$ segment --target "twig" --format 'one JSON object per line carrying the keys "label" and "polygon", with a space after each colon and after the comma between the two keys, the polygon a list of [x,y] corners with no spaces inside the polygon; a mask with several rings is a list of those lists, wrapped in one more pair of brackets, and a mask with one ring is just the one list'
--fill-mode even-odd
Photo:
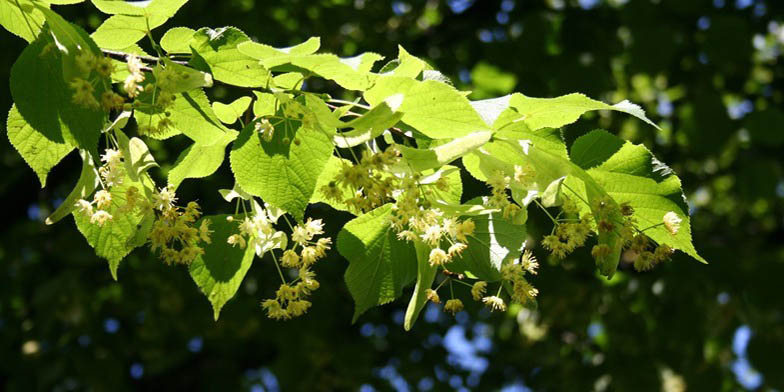
{"label": "twig", "polygon": [[[412,139],[414,138],[410,136],[400,129],[395,127],[392,127],[388,128],[391,132],[399,136],[406,138]],[[361,114],[354,112],[350,111],[346,111],[345,115],[355,117],[359,117],[362,115]],[[337,109],[340,107],[335,105],[328,103],[325,104],[332,109]]]}
{"label": "twig", "polygon": [[[143,55],[139,55],[117,51],[105,49],[101,49],[104,54],[111,58],[124,61],[127,60],[128,56],[134,55],[143,61],[150,63],[158,63],[162,60],[158,57]],[[187,62],[183,61],[178,61],[172,60],[172,62],[177,63],[183,65],[187,65]]]}

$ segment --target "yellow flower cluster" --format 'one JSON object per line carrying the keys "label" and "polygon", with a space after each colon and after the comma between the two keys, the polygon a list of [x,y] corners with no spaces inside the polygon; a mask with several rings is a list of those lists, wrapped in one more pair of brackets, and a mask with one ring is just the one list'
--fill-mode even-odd
{"label": "yellow flower cluster", "polygon": [[209,226],[211,221],[204,218],[198,228],[194,225],[201,215],[200,206],[195,202],[189,202],[185,208],[175,206],[176,198],[174,192],[166,187],[161,189],[153,195],[152,207],[157,211],[150,235],[151,247],[152,251],[157,252],[166,264],[189,264],[205,251],[200,245],[202,241],[207,243],[211,242]]}
{"label": "yellow flower cluster", "polygon": [[[356,212],[362,213],[373,209],[393,200],[393,192],[403,187],[405,181],[394,175],[390,174],[389,168],[399,162],[399,151],[393,147],[389,147],[384,152],[372,153],[365,149],[359,162],[355,164],[344,163],[340,171],[334,180],[320,189],[323,194],[330,200],[344,203]],[[344,191],[349,191],[354,197],[344,198]]]}
{"label": "yellow flower cluster", "polygon": [[311,292],[317,290],[320,286],[319,282],[315,279],[315,273],[303,266],[299,270],[298,282],[295,284],[283,283],[276,292],[276,297],[273,299],[267,299],[261,303],[262,308],[266,311],[269,318],[277,320],[285,320],[305,314],[312,304],[307,299]]}
{"label": "yellow flower cluster", "polygon": [[543,238],[542,244],[546,249],[550,250],[553,255],[559,258],[563,258],[572,252],[577,248],[583,246],[591,231],[591,215],[586,213],[579,221],[573,222],[561,222],[557,224],[553,234],[548,235]]}
{"label": "yellow flower cluster", "polygon": [[503,280],[511,282],[513,286],[513,292],[512,299],[516,302],[523,304],[533,300],[537,296],[538,292],[523,276],[527,273],[536,274],[536,270],[538,263],[535,257],[529,250],[525,250],[520,259],[512,263],[508,263],[502,266],[501,273]]}
{"label": "yellow flower cluster", "polygon": [[101,108],[107,111],[121,107],[124,103],[124,99],[120,96],[111,91],[107,91],[102,94],[100,102],[96,99],[95,92],[94,83],[100,81],[93,76],[93,73],[105,78],[109,78],[114,70],[114,67],[111,59],[101,56],[95,56],[87,50],[82,50],[76,55],[75,60],[76,68],[81,75],[74,78],[69,82],[69,86],[74,90],[72,96],[72,102],[86,108],[93,109]]}

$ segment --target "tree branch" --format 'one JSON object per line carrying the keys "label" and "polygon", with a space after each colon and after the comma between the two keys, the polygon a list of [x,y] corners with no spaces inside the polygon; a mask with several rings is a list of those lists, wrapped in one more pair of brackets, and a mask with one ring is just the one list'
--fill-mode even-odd
{"label": "tree branch", "polygon": [[[128,56],[134,55],[143,61],[150,63],[158,63],[162,60],[158,57],[143,55],[139,55],[117,51],[105,49],[100,50],[108,57],[123,61],[126,61]],[[187,65],[187,62],[183,61],[178,61],[172,60],[172,62],[183,65]]]}

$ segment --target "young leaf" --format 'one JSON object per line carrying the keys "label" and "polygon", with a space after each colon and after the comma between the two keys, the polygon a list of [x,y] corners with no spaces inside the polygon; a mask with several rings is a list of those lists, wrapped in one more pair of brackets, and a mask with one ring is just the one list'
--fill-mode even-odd
{"label": "young leaf", "polygon": [[239,44],[238,47],[239,51],[244,54],[258,60],[266,60],[277,57],[283,57],[291,55],[307,55],[315,53],[320,47],[320,37],[310,37],[307,41],[291,47],[285,48],[275,48],[269,45],[248,41]]}
{"label": "young leaf", "polygon": [[[69,85],[70,80],[64,80],[64,63],[69,61],[68,57],[57,50],[51,34],[42,34],[32,43],[26,47],[11,69],[10,89],[18,111],[29,125],[52,142],[76,146],[90,150],[96,149],[99,135],[104,123],[104,113],[99,109],[89,109],[72,102],[73,91]],[[100,85],[95,93],[98,100],[102,89]],[[74,30],[79,29],[72,26]]]}
{"label": "young leaf", "polygon": [[[628,202],[634,209],[634,216],[640,229],[651,228],[644,233],[658,243],[668,245],[675,249],[681,250],[701,262],[706,262],[697,252],[692,244],[689,214],[679,179],[672,171],[660,162],[642,145],[635,145],[602,130],[595,130],[577,139],[570,150],[574,161],[582,167],[618,203]],[[673,236],[662,224],[664,215],[672,210],[682,219],[678,232]]]}
{"label": "young leaf", "polygon": [[214,79],[230,84],[242,87],[268,87],[271,81],[272,76],[269,71],[260,65],[258,61],[240,52],[237,48],[239,44],[250,41],[246,34],[233,27],[225,27],[214,30],[206,28],[198,30],[193,36],[189,44],[195,53],[190,63],[198,68],[207,68],[213,75]]}
{"label": "young leaf", "polygon": [[214,111],[218,119],[223,123],[228,125],[236,122],[248,108],[252,100],[252,97],[241,97],[228,104],[224,104],[216,101],[212,105]]}
{"label": "young leaf", "polygon": [[245,127],[234,144],[230,156],[231,167],[237,181],[245,191],[260,197],[267,202],[291,214],[300,222],[304,217],[304,210],[315,190],[317,180],[331,155],[333,147],[330,139],[323,132],[308,128],[300,121],[285,119],[276,124],[271,139],[265,141],[261,134],[255,130],[255,122]]}
{"label": "young leaf", "polygon": [[389,220],[392,205],[385,205],[358,217],[347,223],[339,233],[337,241],[337,248],[340,254],[350,262],[345,274],[346,283],[355,303],[355,310],[352,322],[356,321],[359,316],[369,308],[390,302],[400,296],[402,289],[412,281],[417,273],[416,254],[412,245],[397,239]]}
{"label": "young leaf", "polygon": [[[134,111],[134,116],[139,126],[146,126],[150,125],[154,127],[163,119],[168,118],[173,125],[162,134],[152,134],[153,137],[164,139],[182,133],[197,143],[207,146],[214,144],[223,139],[228,129],[221,124],[211,107],[205,93],[201,89],[177,94],[174,104],[165,110],[171,114],[167,118],[165,112],[158,110],[143,107]],[[151,92],[144,92],[139,98],[144,102],[151,102],[153,96]]]}
{"label": "young leaf", "polygon": [[[336,176],[340,173],[341,169],[344,164],[351,164],[351,161],[334,156],[330,156],[328,161],[318,178],[315,186],[315,190],[309,201],[310,204],[321,202],[329,205],[335,209],[348,212],[353,212],[344,202],[337,202],[331,199],[327,198],[322,188],[335,180]],[[344,200],[348,199],[354,196],[350,190],[341,188],[342,195]]]}
{"label": "young leaf", "polygon": [[18,6],[16,1],[0,1],[0,24],[10,32],[29,42],[33,42],[38,35],[45,19],[40,9],[30,0],[18,0]]}
{"label": "young leaf", "polygon": [[191,54],[190,41],[196,31],[186,27],[176,27],[168,30],[163,36],[160,41],[161,48],[170,54]]}
{"label": "young leaf", "polygon": [[201,178],[206,177],[214,173],[224,161],[226,146],[237,137],[236,131],[231,131],[224,136],[222,140],[212,145],[206,146],[195,143],[186,148],[177,159],[168,175],[168,182],[176,189],[183,180],[187,178]]}
{"label": "young leaf", "polygon": [[402,103],[398,109],[403,115],[402,121],[429,137],[438,139],[443,138],[456,138],[478,131],[488,130],[488,127],[464,95],[452,87],[443,83],[432,80],[424,81],[419,81],[409,78],[394,76],[385,76],[377,78],[372,88],[365,92],[364,97],[373,107],[392,95],[403,94]]}
{"label": "young leaf", "polygon": [[78,212],[73,214],[77,227],[90,245],[94,248],[97,255],[108,260],[112,278],[117,279],[117,270],[122,259],[134,249],[138,244],[134,239],[145,214],[153,214],[148,210],[144,211],[126,212],[120,209],[127,204],[126,193],[130,187],[136,187],[141,194],[145,194],[144,185],[140,182],[133,181],[126,175],[121,184],[111,188],[111,205],[107,211],[113,218],[102,226],[90,222],[90,217]]}
{"label": "young leaf", "polygon": [[165,23],[168,17],[157,15],[147,18],[143,16],[127,15],[114,15],[106,19],[90,36],[101,48],[119,50],[131,46],[146,36],[148,29],[153,29],[160,26]]}
{"label": "young leaf", "polygon": [[612,110],[624,112],[632,115],[657,128],[655,124],[646,117],[644,112],[639,106],[627,101],[623,101],[615,105],[610,105],[589,98],[582,94],[575,93],[555,98],[533,98],[517,93],[512,95],[509,105],[522,115],[522,119],[531,130],[537,130],[543,128],[558,128],[573,123],[584,113],[595,110]]}
{"label": "young leaf", "polygon": [[255,248],[249,246],[244,249],[226,243],[229,236],[238,232],[237,223],[226,221],[227,215],[204,216],[197,224],[206,219],[210,220],[211,240],[210,244],[203,244],[204,254],[197,257],[189,267],[189,273],[196,284],[211,303],[214,311],[214,318],[217,322],[222,307],[235,295],[255,257]]}
{"label": "young leaf", "polygon": [[35,172],[39,179],[42,188],[46,186],[47,173],[75,148],[72,145],[64,141],[58,142],[50,139],[44,134],[40,132],[28,124],[20,114],[15,105],[10,108],[6,125],[9,140],[25,161]]}

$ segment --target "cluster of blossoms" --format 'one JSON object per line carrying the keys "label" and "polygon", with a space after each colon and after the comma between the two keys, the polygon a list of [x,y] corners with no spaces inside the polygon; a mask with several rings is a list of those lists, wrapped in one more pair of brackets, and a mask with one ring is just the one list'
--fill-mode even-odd
{"label": "cluster of blossoms", "polygon": [[[594,213],[585,213],[580,216],[578,207],[572,199],[565,197],[561,209],[566,218],[555,221],[555,226],[552,233],[543,238],[542,245],[556,257],[562,259],[576,249],[584,245],[587,238],[595,228],[600,233],[615,233],[620,239],[627,259],[633,260],[634,268],[638,271],[646,271],[651,269],[659,263],[669,260],[673,252],[672,248],[665,244],[656,244],[642,231],[637,228],[637,222],[634,216],[634,208],[628,203],[617,204],[608,196],[594,200],[591,205],[591,209]],[[679,230],[681,219],[675,212],[670,211],[663,216],[661,223],[646,230],[663,225],[670,234],[675,235]],[[591,252],[592,256],[597,262],[611,255],[612,250],[608,244],[597,244],[592,247]]]}
{"label": "cluster of blossoms", "polygon": [[175,193],[167,186],[154,193],[152,199],[152,208],[157,214],[150,233],[151,248],[154,252],[158,250],[160,256],[166,264],[181,264],[188,265],[200,255],[204,254],[204,249],[200,246],[201,242],[211,243],[209,226],[211,222],[204,218],[198,228],[194,225],[201,215],[200,206],[195,202],[189,202],[185,208],[175,206],[177,199]]}
{"label": "cluster of blossoms", "polygon": [[281,273],[283,281],[276,293],[276,297],[262,302],[262,307],[267,311],[268,317],[278,320],[301,316],[310,308],[311,304],[307,299],[311,292],[319,288],[320,284],[315,278],[315,273],[311,270],[312,264],[326,256],[326,251],[330,249],[332,243],[330,237],[314,238],[324,234],[322,221],[309,218],[305,223],[292,227],[291,239],[292,247],[284,251],[280,261],[280,267],[298,269],[298,278],[293,282],[286,282]]}
{"label": "cluster of blossoms", "polygon": [[124,98],[109,89],[101,94],[100,99],[96,98],[94,83],[102,83],[101,78],[108,79],[114,70],[114,65],[109,57],[95,56],[87,50],[82,50],[75,56],[75,62],[79,75],[73,78],[69,83],[70,88],[73,90],[72,101],[80,106],[91,109],[102,109],[106,111],[121,108],[124,103]]}
{"label": "cluster of blossoms", "polygon": [[[406,190],[408,186],[415,186],[415,181],[403,179],[391,173],[391,167],[399,162],[399,152],[392,146],[382,152],[372,153],[368,149],[364,151],[358,163],[354,164],[344,163],[340,171],[334,180],[322,187],[321,191],[329,200],[345,204],[354,211],[360,213],[366,212],[392,201],[395,197],[395,193]],[[345,198],[345,193],[350,193],[352,197]]]}
{"label": "cluster of blossoms", "polygon": [[506,176],[502,171],[496,171],[488,177],[487,183],[491,190],[491,195],[488,201],[488,205],[492,208],[498,209],[502,211],[505,218],[513,218],[520,212],[521,208],[517,203],[510,202],[507,191],[514,180],[516,186],[520,186],[524,188],[530,187],[533,183],[535,176],[535,171],[533,167],[529,165],[524,166],[514,165],[515,172],[513,177]]}
{"label": "cluster of blossoms", "polygon": [[101,184],[103,188],[95,193],[91,202],[84,199],[78,199],[75,205],[79,213],[90,217],[90,223],[102,226],[107,222],[112,220],[113,216],[109,211],[112,204],[111,188],[122,183],[122,179],[125,175],[123,156],[120,150],[114,149],[106,149],[104,153],[101,157],[103,164],[98,171],[103,180]]}
{"label": "cluster of blossoms", "polygon": [[143,65],[140,59],[134,55],[127,55],[126,63],[129,74],[124,81],[123,88],[128,96],[131,98],[136,98],[144,88],[140,84],[145,80],[145,76],[142,70]]}
{"label": "cluster of blossoms", "polygon": [[592,229],[592,218],[591,214],[585,214],[579,219],[575,219],[571,221],[558,222],[550,235],[545,236],[542,241],[542,245],[547,249],[551,251],[554,256],[562,259],[579,247],[582,247],[590,234]]}

